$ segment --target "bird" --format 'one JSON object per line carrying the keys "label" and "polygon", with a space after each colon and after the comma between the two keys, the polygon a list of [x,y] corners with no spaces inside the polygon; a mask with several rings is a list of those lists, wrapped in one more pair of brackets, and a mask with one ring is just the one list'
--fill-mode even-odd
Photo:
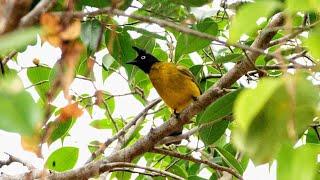
{"label": "bird", "polygon": [[[186,67],[169,62],[161,61],[159,60],[151,54],[147,52],[143,49],[133,46],[132,48],[136,51],[138,56],[132,61],[126,63],[136,66],[149,76],[150,81],[166,105],[173,110],[174,114],[177,118],[181,112],[191,103],[196,100],[201,95],[201,91],[196,79],[190,71]],[[182,133],[182,127],[180,130],[169,135],[171,136],[176,136]]]}

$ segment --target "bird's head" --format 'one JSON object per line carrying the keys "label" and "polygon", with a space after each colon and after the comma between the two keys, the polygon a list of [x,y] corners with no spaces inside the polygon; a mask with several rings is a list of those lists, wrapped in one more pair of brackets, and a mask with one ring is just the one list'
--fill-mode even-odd
{"label": "bird's head", "polygon": [[140,68],[140,69],[146,73],[149,73],[153,64],[160,61],[157,58],[152,55],[148,53],[144,50],[137,47],[133,47],[133,48],[138,54],[138,56],[132,61],[127,63],[127,64],[131,64],[136,66]]}

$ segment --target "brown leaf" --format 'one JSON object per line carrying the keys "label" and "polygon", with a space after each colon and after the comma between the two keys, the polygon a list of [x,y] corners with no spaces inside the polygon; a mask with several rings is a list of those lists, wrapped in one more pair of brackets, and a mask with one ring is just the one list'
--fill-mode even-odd
{"label": "brown leaf", "polygon": [[21,144],[24,150],[28,151],[33,152],[38,156],[40,156],[40,154],[41,154],[39,145],[40,143],[40,138],[39,134],[35,134],[31,136],[21,136]]}
{"label": "brown leaf", "polygon": [[103,103],[104,100],[103,91],[99,90],[95,92],[95,98],[96,96],[95,104],[99,106]]}
{"label": "brown leaf", "polygon": [[65,67],[65,71],[61,77],[61,85],[63,89],[65,98],[69,100],[71,100],[71,98],[69,95],[69,87],[73,80],[75,75],[75,68],[78,63],[79,60],[82,52],[84,48],[82,44],[78,42],[72,42],[74,43],[69,43],[68,45],[63,47],[63,57],[62,61]]}
{"label": "brown leaf", "polygon": [[94,58],[90,56],[87,61],[87,66],[89,73],[92,72],[95,61],[95,59]]}
{"label": "brown leaf", "polygon": [[42,14],[40,18],[40,24],[41,24],[45,34],[48,35],[56,34],[58,33],[62,30],[61,21],[59,16],[48,13],[44,13],[46,14]]}
{"label": "brown leaf", "polygon": [[81,30],[81,25],[80,20],[77,20],[73,21],[73,22],[69,24],[69,26],[64,29],[60,34],[61,39],[64,40],[74,40],[78,38],[80,34]]}
{"label": "brown leaf", "polygon": [[82,108],[81,110],[78,106],[78,103],[76,102],[77,103],[73,103],[66,106],[61,109],[60,114],[58,118],[59,121],[63,121],[70,120],[72,118],[76,118],[80,117],[83,113]]}

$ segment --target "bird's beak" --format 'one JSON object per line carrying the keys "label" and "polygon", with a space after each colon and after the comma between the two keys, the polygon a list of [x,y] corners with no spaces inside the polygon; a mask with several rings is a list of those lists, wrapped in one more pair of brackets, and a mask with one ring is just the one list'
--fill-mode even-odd
{"label": "bird's beak", "polygon": [[136,65],[137,63],[135,60],[133,61],[127,62],[126,64]]}

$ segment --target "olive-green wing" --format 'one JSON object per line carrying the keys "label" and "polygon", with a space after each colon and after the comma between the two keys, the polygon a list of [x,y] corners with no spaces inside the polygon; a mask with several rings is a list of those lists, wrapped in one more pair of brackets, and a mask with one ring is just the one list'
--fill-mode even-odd
{"label": "olive-green wing", "polygon": [[183,66],[179,66],[178,64],[177,68],[182,74],[187,76],[197,85],[199,89],[201,94],[202,94],[200,87],[200,86],[197,81],[195,77],[189,69]]}

